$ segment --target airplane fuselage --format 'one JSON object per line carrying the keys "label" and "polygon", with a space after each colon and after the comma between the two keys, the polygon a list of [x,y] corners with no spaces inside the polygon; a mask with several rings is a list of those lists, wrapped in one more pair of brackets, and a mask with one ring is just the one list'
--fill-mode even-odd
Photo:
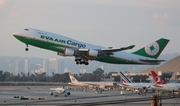
{"label": "airplane fuselage", "polygon": [[164,91],[171,91],[172,92],[173,91],[178,92],[176,91],[180,91],[180,84],[176,83],[166,83],[168,84],[164,84],[156,86],[157,85],[151,86],[152,89]]}
{"label": "airplane fuselage", "polygon": [[112,86],[116,85],[115,84],[115,82],[77,82],[73,83],[69,83],[70,85],[81,86],[93,87],[96,86],[109,86],[107,87]]}
{"label": "airplane fuselage", "polygon": [[151,83],[125,83],[127,84],[123,84],[122,86],[135,89],[144,89],[148,88],[152,87],[150,86],[154,84]]}
{"label": "airplane fuselage", "polygon": [[[13,33],[13,34],[17,39],[21,41],[27,45],[30,45],[41,48],[57,52],[58,55],[63,56],[73,56],[82,58],[82,57],[87,59],[90,60],[96,60],[102,62],[110,63],[115,64],[148,64],[152,65],[155,64],[159,64],[159,62],[153,62],[139,61],[142,60],[155,60],[155,59],[131,53],[124,52],[120,51],[114,52],[110,55],[94,56],[96,52],[101,49],[109,49],[109,48],[91,44],[78,41],[68,37],[53,33],[35,29],[29,28],[30,29],[25,29],[21,31]],[[89,52],[92,51],[92,57],[91,55],[88,57],[78,50],[88,50]]]}

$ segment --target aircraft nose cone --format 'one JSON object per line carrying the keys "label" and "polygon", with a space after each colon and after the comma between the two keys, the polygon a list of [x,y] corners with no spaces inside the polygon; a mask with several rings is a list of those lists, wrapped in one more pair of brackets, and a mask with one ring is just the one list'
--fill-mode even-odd
{"label": "aircraft nose cone", "polygon": [[16,36],[14,32],[12,35],[15,36]]}
{"label": "aircraft nose cone", "polygon": [[14,32],[12,35],[15,37],[16,35],[17,37],[17,32]]}

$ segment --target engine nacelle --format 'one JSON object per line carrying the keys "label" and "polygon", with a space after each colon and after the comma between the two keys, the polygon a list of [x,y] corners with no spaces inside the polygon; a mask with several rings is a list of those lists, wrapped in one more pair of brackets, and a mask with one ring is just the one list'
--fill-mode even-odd
{"label": "engine nacelle", "polygon": [[69,92],[67,92],[68,97],[71,93]]}
{"label": "engine nacelle", "polygon": [[105,86],[104,85],[100,85],[99,88],[104,90],[105,88]]}
{"label": "engine nacelle", "polygon": [[75,54],[74,50],[69,49],[65,49],[64,53],[66,57],[67,56],[74,56],[74,52]]}
{"label": "engine nacelle", "polygon": [[63,53],[58,52],[57,55],[61,56],[65,56],[65,54]]}
{"label": "engine nacelle", "polygon": [[89,88],[93,88],[94,86],[93,85],[89,85]]}
{"label": "engine nacelle", "polygon": [[89,55],[92,56],[97,57],[99,53],[98,52],[98,51],[91,49],[89,49]]}
{"label": "engine nacelle", "polygon": [[49,96],[50,94],[52,97],[53,93],[54,92],[49,92]]}

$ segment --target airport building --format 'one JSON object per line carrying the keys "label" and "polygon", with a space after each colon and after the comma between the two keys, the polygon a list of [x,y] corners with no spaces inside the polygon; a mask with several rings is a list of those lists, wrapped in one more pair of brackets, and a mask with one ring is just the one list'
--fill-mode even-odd
{"label": "airport building", "polygon": [[58,59],[56,58],[49,58],[49,69],[50,73],[60,73],[58,72],[59,70],[58,67],[59,69],[58,64]]}
{"label": "airport building", "polygon": [[49,71],[49,63],[48,59],[44,59],[43,62],[43,72],[44,72],[48,73]]}
{"label": "airport building", "polygon": [[25,69],[25,74],[27,75],[29,71],[30,63],[29,64],[29,59],[25,59],[25,65],[24,69],[25,67],[24,71]]}
{"label": "airport building", "polygon": [[15,75],[18,75],[18,73],[23,72],[25,68],[23,67],[25,67],[24,64],[25,63],[24,60],[17,60],[16,63],[15,71]]}

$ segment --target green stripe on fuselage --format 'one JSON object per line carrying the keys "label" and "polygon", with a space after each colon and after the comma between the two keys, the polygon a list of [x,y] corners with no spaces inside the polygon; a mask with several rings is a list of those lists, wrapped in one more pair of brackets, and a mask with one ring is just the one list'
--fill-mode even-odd
{"label": "green stripe on fuselage", "polygon": [[108,63],[117,64],[140,64],[138,63],[129,61],[115,58],[110,56],[104,56],[96,58],[97,61]]}
{"label": "green stripe on fuselage", "polygon": [[27,44],[41,48],[54,51],[59,52],[63,53],[62,52],[64,51],[57,49],[57,47],[65,47],[63,46],[59,46],[58,44],[45,41],[33,38],[28,38],[21,36],[15,36],[17,39],[26,44]]}

